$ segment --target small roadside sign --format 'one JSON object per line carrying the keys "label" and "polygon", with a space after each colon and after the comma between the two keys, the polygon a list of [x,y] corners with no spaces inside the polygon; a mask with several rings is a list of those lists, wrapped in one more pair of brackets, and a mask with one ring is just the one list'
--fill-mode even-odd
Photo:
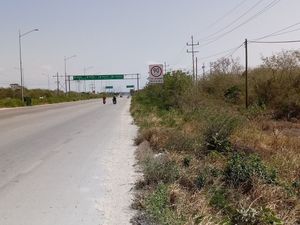
{"label": "small roadside sign", "polygon": [[136,86],[132,85],[127,85],[126,88],[134,88]]}
{"label": "small roadside sign", "polygon": [[105,86],[106,89],[113,89],[113,86]]}
{"label": "small roadside sign", "polygon": [[151,84],[158,83],[163,83],[163,65],[161,64],[152,64],[154,65],[149,65],[149,81]]}

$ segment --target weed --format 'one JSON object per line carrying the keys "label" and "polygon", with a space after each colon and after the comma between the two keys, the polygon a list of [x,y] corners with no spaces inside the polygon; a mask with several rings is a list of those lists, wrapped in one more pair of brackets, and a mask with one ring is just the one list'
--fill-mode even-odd
{"label": "weed", "polygon": [[206,185],[207,177],[205,173],[200,173],[196,178],[195,184],[198,189],[200,190]]}
{"label": "weed", "polygon": [[179,178],[179,170],[175,162],[171,161],[157,158],[151,158],[149,159],[143,163],[143,167],[144,177],[145,181],[149,184],[158,183],[160,182],[167,183],[173,182]]}
{"label": "weed", "polygon": [[208,125],[204,133],[204,138],[207,150],[211,151],[215,150],[219,152],[229,152],[231,149],[231,144],[229,138],[232,133],[237,126],[238,122],[236,118],[224,115],[215,117],[210,120],[209,119]]}
{"label": "weed", "polygon": [[233,86],[229,88],[225,91],[224,96],[226,100],[233,103],[237,103],[240,99],[241,90],[240,89],[236,84],[235,86]]}
{"label": "weed", "polygon": [[243,208],[236,210],[236,212],[232,217],[232,221],[234,224],[243,225],[267,225],[271,224],[276,225],[281,225],[283,224],[281,220],[277,217],[273,211],[267,208],[261,208],[257,209],[250,207],[248,208]]}
{"label": "weed", "polygon": [[188,156],[184,157],[184,158],[182,163],[184,167],[189,167],[191,162],[192,158],[191,156]]}
{"label": "weed", "polygon": [[155,190],[146,200],[146,211],[150,214],[152,218],[160,223],[160,224],[165,225],[179,225],[184,224],[184,219],[175,213],[176,212],[172,210],[170,203],[170,192],[165,184],[159,184]]}
{"label": "weed", "polygon": [[229,205],[229,203],[227,199],[227,194],[225,190],[226,189],[215,189],[211,198],[210,199],[209,204],[218,209],[224,209],[228,207]]}
{"label": "weed", "polygon": [[168,134],[168,137],[165,146],[166,149],[170,151],[174,151],[193,152],[194,149],[196,149],[199,142],[197,138],[191,136],[183,133],[183,132],[174,130]]}
{"label": "weed", "polygon": [[233,216],[232,221],[234,224],[243,225],[255,225],[259,224],[259,213],[256,209],[252,208],[246,208],[248,209],[241,208],[243,209],[238,209],[235,215]]}
{"label": "weed", "polygon": [[252,187],[252,178],[253,176],[257,177],[261,179],[267,183],[276,183],[277,178],[276,173],[274,170],[269,169],[264,165],[259,156],[253,154],[251,155],[247,155],[243,153],[234,153],[231,157],[225,169],[225,178],[227,183],[236,187],[240,186],[244,186],[245,190],[249,191]]}

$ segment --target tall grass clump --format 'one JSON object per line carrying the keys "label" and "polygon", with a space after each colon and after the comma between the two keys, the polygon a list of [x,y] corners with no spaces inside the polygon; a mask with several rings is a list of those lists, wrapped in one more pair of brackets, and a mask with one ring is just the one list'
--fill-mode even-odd
{"label": "tall grass clump", "polygon": [[232,149],[231,148],[230,136],[236,128],[238,124],[238,122],[236,118],[229,116],[224,116],[219,115],[210,119],[209,120],[207,126],[205,129],[204,134],[204,139],[206,148],[209,152],[215,150],[219,152],[228,152]]}
{"label": "tall grass clump", "polygon": [[185,224],[185,219],[181,216],[180,216],[172,209],[172,205],[170,201],[170,193],[169,186],[160,183],[156,188],[153,193],[149,195],[146,201],[146,210],[153,219],[158,222],[162,225],[181,225]]}

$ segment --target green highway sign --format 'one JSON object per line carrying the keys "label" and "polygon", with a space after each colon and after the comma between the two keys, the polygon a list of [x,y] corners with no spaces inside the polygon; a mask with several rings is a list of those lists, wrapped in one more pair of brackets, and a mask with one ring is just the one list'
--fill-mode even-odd
{"label": "green highway sign", "polygon": [[136,86],[132,85],[127,85],[126,88],[134,88]]}
{"label": "green highway sign", "polygon": [[113,86],[105,86],[106,89],[113,89]]}
{"label": "green highway sign", "polygon": [[75,75],[73,76],[73,80],[117,80],[124,79],[124,74],[110,74],[108,75]]}

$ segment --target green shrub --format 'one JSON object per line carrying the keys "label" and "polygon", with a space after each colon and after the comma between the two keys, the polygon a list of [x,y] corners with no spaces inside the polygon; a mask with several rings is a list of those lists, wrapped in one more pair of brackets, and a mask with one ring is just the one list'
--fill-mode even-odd
{"label": "green shrub", "polygon": [[232,219],[233,224],[244,225],[256,225],[260,224],[259,221],[259,211],[253,208],[250,208],[246,209],[242,208],[242,209],[237,210],[235,214]]}
{"label": "green shrub", "polygon": [[241,89],[236,85],[233,86],[229,88],[225,91],[224,96],[226,100],[233,103],[237,103],[240,99]]}
{"label": "green shrub", "polygon": [[170,194],[168,188],[169,187],[164,184],[159,184],[151,195],[147,197],[146,202],[146,210],[151,217],[160,224],[165,225],[177,225],[186,224],[183,222],[185,222],[183,218],[182,217],[177,215],[175,211],[173,211],[170,205],[169,198]]}
{"label": "green shrub", "polygon": [[145,181],[149,184],[162,182],[165,183],[170,183],[176,181],[179,177],[179,170],[175,162],[163,159],[162,159],[158,157],[156,158],[151,158],[147,160],[143,163],[143,167],[144,177]]}
{"label": "green shrub", "polygon": [[247,155],[243,153],[234,153],[231,157],[224,171],[225,175],[225,179],[227,183],[236,187],[243,185],[247,190],[251,189],[253,184],[253,180],[252,180],[254,176],[261,179],[267,183],[276,183],[277,177],[275,171],[267,168],[263,163],[259,156],[255,155]]}
{"label": "green shrub", "polygon": [[140,104],[150,109],[154,107],[158,108],[160,110],[169,110],[179,108],[180,104],[183,93],[193,84],[191,78],[184,73],[180,71],[176,71],[171,74],[164,75],[164,84],[150,85],[146,86],[142,91],[140,91],[133,96],[133,102]]}
{"label": "green shrub", "polygon": [[191,162],[192,158],[191,156],[188,156],[184,157],[184,158],[182,163],[184,167],[189,167]]}
{"label": "green shrub", "polygon": [[282,220],[278,218],[274,212],[270,209],[266,208],[264,208],[261,210],[260,217],[260,224],[265,225],[270,225],[268,224],[277,225],[283,225],[283,224]]}
{"label": "green shrub", "polygon": [[229,207],[229,203],[227,199],[227,194],[225,190],[226,189],[215,189],[213,192],[213,194],[209,202],[211,206],[212,206],[218,209],[224,209],[228,207]]}
{"label": "green shrub", "polygon": [[249,208],[244,208],[236,210],[236,211],[232,217],[232,222],[233,224],[244,225],[271,225],[269,224],[276,225],[283,225],[283,222],[277,217],[273,211],[267,208],[262,208],[256,209],[251,207]]}
{"label": "green shrub", "polygon": [[195,184],[198,189],[201,190],[206,184],[207,179],[207,175],[204,173],[200,173],[196,178]]}
{"label": "green shrub", "polygon": [[219,152],[227,152],[231,150],[231,144],[229,138],[232,133],[237,126],[238,122],[236,118],[230,116],[222,115],[218,115],[208,121],[208,125],[205,130],[204,133],[204,139],[206,147],[207,150],[211,151],[215,150]]}
{"label": "green shrub", "polygon": [[14,107],[23,106],[23,104],[21,100],[20,99],[16,99],[6,98],[4,99],[0,99],[0,107]]}

